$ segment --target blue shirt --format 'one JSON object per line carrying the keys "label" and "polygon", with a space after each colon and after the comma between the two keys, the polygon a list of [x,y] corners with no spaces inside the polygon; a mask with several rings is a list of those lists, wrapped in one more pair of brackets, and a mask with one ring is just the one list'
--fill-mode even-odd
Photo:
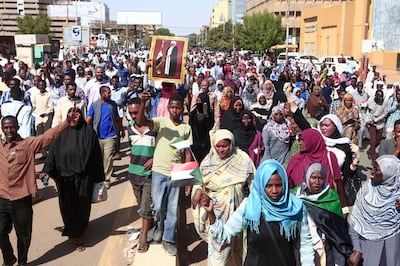
{"label": "blue shirt", "polygon": [[[107,103],[102,103],[102,106],[100,123],[98,131],[99,137],[101,139],[105,139],[114,137],[117,135],[113,127],[112,119],[109,107]],[[94,117],[94,109],[93,104],[92,104],[89,109],[87,116],[90,117]],[[116,108],[115,110],[115,114],[119,114]]]}

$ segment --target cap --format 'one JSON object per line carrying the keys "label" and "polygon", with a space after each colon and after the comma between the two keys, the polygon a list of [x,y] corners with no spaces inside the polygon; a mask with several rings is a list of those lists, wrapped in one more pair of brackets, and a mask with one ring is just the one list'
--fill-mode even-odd
{"label": "cap", "polygon": [[135,73],[130,75],[130,79],[137,78],[143,78],[143,75],[141,74],[137,74]]}

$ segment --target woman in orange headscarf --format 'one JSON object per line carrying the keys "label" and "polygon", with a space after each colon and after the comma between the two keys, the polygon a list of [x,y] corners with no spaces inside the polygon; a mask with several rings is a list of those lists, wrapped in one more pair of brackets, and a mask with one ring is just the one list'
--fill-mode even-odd
{"label": "woman in orange headscarf", "polygon": [[222,116],[227,109],[228,111],[228,109],[230,105],[231,99],[233,98],[234,94],[234,90],[233,88],[228,86],[229,87],[225,87],[223,91],[223,94],[219,102],[220,110],[220,117],[222,117]]}
{"label": "woman in orange headscarf", "polygon": [[343,128],[343,137],[349,138],[354,144],[358,145],[358,138],[357,134],[360,127],[360,120],[358,107],[354,103],[354,99],[352,94],[347,93],[343,99],[343,103],[336,109],[335,114],[341,121]]}

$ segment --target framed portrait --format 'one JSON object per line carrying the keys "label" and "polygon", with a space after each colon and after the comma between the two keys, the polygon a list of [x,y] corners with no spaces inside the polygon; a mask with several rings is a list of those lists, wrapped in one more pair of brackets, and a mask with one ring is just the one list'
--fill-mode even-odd
{"label": "framed portrait", "polygon": [[188,38],[165,36],[153,36],[152,38],[150,52],[151,66],[148,73],[149,75],[149,79],[154,80],[177,83],[183,83],[185,76],[185,60],[187,52],[188,46]]}

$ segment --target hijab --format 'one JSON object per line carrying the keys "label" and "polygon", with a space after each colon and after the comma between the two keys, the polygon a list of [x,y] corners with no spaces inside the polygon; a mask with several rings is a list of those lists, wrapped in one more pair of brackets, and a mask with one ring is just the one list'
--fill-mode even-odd
{"label": "hijab", "polygon": [[252,121],[249,126],[244,126],[242,122],[241,121],[241,126],[237,128],[234,132],[234,134],[236,142],[236,146],[248,153],[248,149],[249,147],[252,143],[253,142],[257,132],[255,126],[255,120],[253,115],[250,111],[246,110],[243,110],[242,115],[242,119],[244,115],[248,115],[251,119]]}
{"label": "hijab", "polygon": [[323,138],[321,133],[317,130],[312,128],[307,128],[299,134],[303,137],[304,142],[305,150],[298,153],[292,157],[288,164],[287,169],[287,174],[293,181],[295,186],[299,185],[303,180],[303,175],[307,168],[310,163],[319,162],[323,164],[326,169],[328,169],[326,177],[327,181],[332,189],[333,187],[333,180],[341,177],[341,173],[338,164],[337,158],[333,152],[329,152],[330,160],[328,158],[328,152]]}
{"label": "hijab", "polygon": [[332,136],[327,137],[321,134],[322,135],[325,142],[328,147],[336,147],[341,150],[347,154],[347,153],[351,152],[350,146],[351,142],[350,138],[344,137],[343,138],[343,133],[344,133],[342,124],[341,120],[335,115],[333,114],[329,114],[324,116],[319,120],[318,125],[318,129],[321,133],[320,126],[320,125],[324,119],[329,119],[336,126],[336,130],[333,134]]}
{"label": "hijab", "polygon": [[[204,183],[214,183],[209,186],[215,186],[219,188],[242,182],[246,179],[249,174],[253,173],[254,167],[248,155],[243,151],[235,147],[235,142],[234,135],[229,130],[221,129],[215,132],[211,137],[211,147],[210,151],[203,160],[200,165],[200,170],[202,174]],[[220,158],[216,150],[216,144],[222,140],[230,140],[230,153],[224,158]],[[218,180],[214,178],[215,174],[219,176]],[[223,183],[219,183],[222,179]]]}
{"label": "hijab", "polygon": [[[59,176],[67,176],[78,175],[84,173],[95,178],[98,178],[104,175],[103,165],[91,165],[102,160],[100,148],[96,134],[92,127],[85,122],[82,111],[78,109],[77,111],[80,115],[79,121],[77,127],[73,128],[69,126],[63,132],[56,140],[54,144],[50,148],[49,156],[47,157],[43,172],[57,172]],[[70,113],[72,108],[67,112]]]}
{"label": "hijab", "polygon": [[242,104],[244,109],[244,106],[243,101],[239,96],[235,96],[231,99],[230,104],[228,110],[224,113],[221,119],[221,123],[220,128],[229,130],[232,132],[236,129],[241,126],[241,121],[243,110],[240,112],[238,114],[234,108],[234,104],[239,100]]}
{"label": "hijab", "polygon": [[280,111],[283,115],[284,113],[284,104],[280,104],[272,108],[271,116],[270,116],[269,120],[265,126],[266,130],[270,132],[282,142],[288,144],[290,140],[290,125],[289,121],[284,118],[283,119],[280,123],[276,122],[274,119],[274,114]]}
{"label": "hijab", "polygon": [[396,199],[400,199],[400,186],[399,182],[400,174],[400,160],[392,155],[382,155],[376,159],[383,175],[383,182],[379,184],[373,184],[370,180],[362,186],[358,193],[353,209],[350,224],[359,235],[368,240],[378,241],[390,238],[400,233],[400,215],[397,211],[395,205]]}
{"label": "hijab", "polygon": [[[302,213],[303,205],[302,201],[291,194],[289,188],[285,171],[282,165],[276,160],[269,159],[262,162],[256,172],[252,189],[246,203],[244,215],[245,219],[249,224],[251,229],[259,233],[259,226],[262,213],[266,222],[280,222],[280,234],[288,240],[295,238],[302,218]],[[275,202],[270,199],[265,192],[265,188],[269,182],[274,173],[276,173],[280,176],[282,181],[283,191],[281,198]]]}
{"label": "hijab", "polygon": [[265,109],[269,109],[267,105],[267,103],[263,105],[261,104],[260,103],[260,98],[263,97],[266,99],[266,97],[264,93],[263,92],[259,92],[257,95],[256,103],[252,105],[250,109],[256,109],[254,108]]}
{"label": "hijab", "polygon": [[[327,174],[325,166],[320,163],[312,163],[308,165],[308,166],[306,171],[304,175],[304,181],[296,192],[296,196],[301,199],[302,199],[310,204],[331,212],[343,217],[342,209],[339,197],[337,193],[334,190],[330,189],[329,185],[326,179],[326,174]],[[311,175],[316,172],[320,172],[325,178],[325,182],[323,186],[319,192],[312,195],[309,183]]]}

